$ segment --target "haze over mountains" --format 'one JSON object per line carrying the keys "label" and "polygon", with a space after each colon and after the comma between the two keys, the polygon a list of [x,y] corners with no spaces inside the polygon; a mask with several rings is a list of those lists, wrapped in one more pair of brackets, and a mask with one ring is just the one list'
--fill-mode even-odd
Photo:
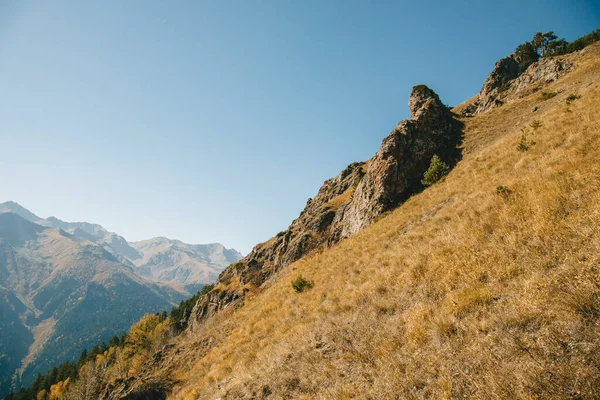
{"label": "haze over mountains", "polygon": [[155,279],[159,281],[182,285],[186,289],[199,284],[211,283],[215,281],[222,270],[227,266],[241,259],[242,255],[234,249],[228,249],[219,243],[193,245],[162,237],[158,237],[128,244],[140,254],[138,258],[129,260],[137,267],[137,272],[141,275]]}
{"label": "haze over mountains", "polygon": [[10,201],[0,204],[0,213],[12,212],[30,221],[43,226],[57,228],[78,237],[100,245],[118,259],[125,264],[136,267],[135,272],[142,276],[154,279],[160,282],[172,284],[181,288],[194,288],[198,285],[208,284],[215,281],[221,271],[226,267],[242,258],[242,254],[234,249],[227,249],[221,243],[203,244],[187,244],[180,241],[161,237],[154,238],[137,242],[129,242],[124,238],[116,233],[110,232],[100,225],[86,222],[65,222],[55,217],[41,218],[17,203]]}
{"label": "haze over mountains", "polygon": [[145,314],[166,311],[203,285],[214,281],[221,270],[242,256],[236,251],[227,249],[220,244],[189,245],[176,240],[158,238],[132,243],[98,225],[85,222],[66,222],[53,217],[43,219],[16,203],[7,202],[0,205],[0,326],[0,396],[8,392],[12,384],[30,384],[36,374],[61,361],[72,359],[84,349],[123,333],[131,324]]}

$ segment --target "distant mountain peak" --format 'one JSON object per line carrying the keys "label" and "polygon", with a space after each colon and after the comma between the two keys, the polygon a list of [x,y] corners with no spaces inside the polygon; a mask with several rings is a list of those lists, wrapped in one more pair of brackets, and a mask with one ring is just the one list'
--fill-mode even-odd
{"label": "distant mountain peak", "polygon": [[0,213],[13,213],[33,223],[46,227],[60,229],[64,234],[86,240],[101,246],[122,263],[131,267],[135,266],[137,274],[160,282],[178,286],[205,284],[214,282],[223,269],[242,258],[242,254],[234,249],[229,249],[219,243],[197,244],[189,244],[180,240],[159,236],[136,242],[129,242],[120,235],[109,231],[99,224],[84,222],[68,222],[53,216],[42,219],[14,201],[8,201],[0,204]]}
{"label": "distant mountain peak", "polygon": [[213,282],[224,268],[242,258],[241,254],[234,249],[228,249],[220,243],[200,244],[188,244],[176,239],[171,239],[164,237],[156,237],[149,239],[131,243],[129,244],[143,256],[138,259],[131,261],[135,264],[142,275],[151,277],[162,282],[169,282],[179,285],[185,285],[204,284]]}
{"label": "distant mountain peak", "polygon": [[8,201],[0,204],[0,213],[11,212],[20,216],[26,219],[31,222],[38,222],[42,219],[24,207],[17,203],[13,201]]}
{"label": "distant mountain peak", "polygon": [[36,238],[39,232],[43,231],[45,228],[28,220],[17,213],[6,211],[0,212],[0,240],[3,240],[14,245],[18,245],[22,243]]}

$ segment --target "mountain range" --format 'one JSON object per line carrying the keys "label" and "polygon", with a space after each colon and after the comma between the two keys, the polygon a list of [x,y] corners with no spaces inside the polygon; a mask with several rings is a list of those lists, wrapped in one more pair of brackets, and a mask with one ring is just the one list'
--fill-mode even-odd
{"label": "mountain range", "polygon": [[88,240],[101,246],[124,264],[134,267],[135,272],[140,275],[160,282],[170,284],[189,293],[196,287],[214,282],[224,268],[243,257],[236,249],[228,249],[219,243],[207,244],[187,244],[180,241],[161,237],[154,238],[137,242],[129,242],[124,238],[116,233],[110,232],[100,225],[87,222],[65,222],[55,217],[41,218],[17,203],[10,201],[0,204],[0,213],[12,212],[31,222],[47,227],[58,228],[76,237]]}
{"label": "mountain range", "polygon": [[15,202],[0,203],[0,344],[0,395],[5,394],[12,385],[30,384],[37,373],[45,373],[48,367],[62,361],[72,359],[82,350],[121,334],[135,321],[145,314],[166,311],[205,285],[214,281],[222,269],[242,257],[239,253],[220,244],[192,245],[165,238],[158,238],[132,243],[98,225],[85,222],[66,222],[53,217],[42,219]]}

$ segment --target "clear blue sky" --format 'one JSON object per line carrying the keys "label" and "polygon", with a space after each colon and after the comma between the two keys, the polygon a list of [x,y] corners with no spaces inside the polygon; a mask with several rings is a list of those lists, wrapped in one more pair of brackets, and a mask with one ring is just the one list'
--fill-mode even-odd
{"label": "clear blue sky", "polygon": [[496,61],[537,32],[551,30],[570,41],[600,26],[600,1],[325,1],[321,0],[159,1],[0,1],[0,201],[15,200],[44,218],[53,214],[61,219],[95,221],[133,241],[160,235],[195,243],[218,242],[245,252],[288,226],[326,179],[335,175],[350,162],[369,158],[397,122],[408,117],[407,100],[412,86],[423,82],[436,90],[446,104],[454,105],[476,94]]}

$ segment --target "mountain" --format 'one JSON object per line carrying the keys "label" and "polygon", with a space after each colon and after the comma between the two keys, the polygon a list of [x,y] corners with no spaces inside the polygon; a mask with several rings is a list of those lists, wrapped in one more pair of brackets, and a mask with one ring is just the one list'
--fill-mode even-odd
{"label": "mountain", "polygon": [[141,276],[174,286],[179,290],[184,290],[187,294],[192,294],[199,290],[203,285],[213,283],[224,268],[242,258],[241,254],[234,249],[227,249],[222,245],[218,243],[204,245],[187,244],[180,241],[163,238],[154,238],[134,243],[130,243],[124,238],[116,233],[110,232],[100,225],[86,222],[65,222],[55,217],[41,218],[15,202],[10,201],[0,204],[0,213],[11,212],[19,215],[29,221],[48,227],[58,228],[76,237],[95,243],[103,247],[121,262],[134,267],[134,272]]}
{"label": "mountain", "polygon": [[130,261],[138,268],[136,270],[140,275],[150,277],[158,281],[178,284],[185,287],[201,284],[213,283],[224,268],[242,258],[241,254],[233,249],[227,249],[222,245],[218,243],[202,245],[193,245],[184,243],[180,241],[161,237],[130,243],[131,247],[137,251],[141,256]]}
{"label": "mountain", "polygon": [[12,384],[30,384],[36,374],[59,362],[72,359],[83,350],[123,332],[144,314],[168,310],[178,302],[202,289],[204,285],[213,283],[224,268],[242,258],[241,254],[220,244],[192,245],[165,238],[157,238],[129,244],[121,235],[110,232],[100,225],[86,222],[65,222],[55,217],[41,218],[17,203],[10,201],[0,204],[0,315],[5,322],[0,331],[0,394],[4,395]]}
{"label": "mountain", "polygon": [[12,201],[8,201],[0,204],[0,213],[4,213],[11,212],[18,215],[27,220],[31,222],[43,224],[44,220],[31,212],[17,203]]}
{"label": "mountain", "polygon": [[65,222],[55,217],[41,218],[15,202],[10,201],[0,204],[0,213],[5,212],[12,212],[30,221],[44,226],[57,228],[74,235],[101,245],[107,250],[122,260],[122,261],[139,259],[141,256],[135,249],[131,248],[124,238],[114,233],[107,231],[102,225],[85,222]]}
{"label": "mountain", "polygon": [[[59,229],[50,228],[31,222],[12,212],[0,213],[0,312],[3,323],[0,327],[0,377],[0,391],[5,394],[16,372],[16,382],[31,383],[36,374],[61,361],[72,359],[83,350],[123,332],[145,313],[167,310],[185,295],[170,288],[139,277],[132,268],[123,264],[103,247]],[[20,209],[20,214],[33,215]]]}
{"label": "mountain", "polygon": [[[162,334],[182,323],[147,315],[131,328],[130,334],[140,339],[112,347],[100,359],[106,363],[88,363],[75,381],[68,383],[65,395],[82,400],[86,390],[95,390],[99,399],[377,398],[597,398],[600,391],[600,284],[599,277],[600,131],[600,42],[576,52],[555,58],[570,68],[555,79],[547,79],[547,61],[536,62],[505,81],[504,87],[514,87],[497,102],[486,102],[487,90],[451,110],[445,109],[436,94],[424,85],[415,87],[408,102],[412,118],[397,125],[371,160],[351,165],[324,185],[289,228],[254,248],[250,254],[221,273],[214,288],[199,296],[189,316],[188,326],[180,333]],[[421,186],[421,178],[433,169],[440,179],[428,187]],[[436,154],[443,162],[425,163]]]}

